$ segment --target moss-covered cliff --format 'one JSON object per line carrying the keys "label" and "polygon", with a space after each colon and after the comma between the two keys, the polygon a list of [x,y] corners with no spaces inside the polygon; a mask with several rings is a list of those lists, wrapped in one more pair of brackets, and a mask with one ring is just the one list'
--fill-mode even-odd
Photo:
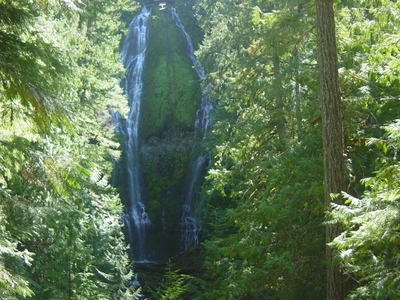
{"label": "moss-covered cliff", "polygon": [[[145,206],[152,224],[146,231],[145,243],[146,255],[145,260],[167,260],[179,252],[180,242],[180,222],[182,211],[184,188],[194,143],[194,125],[197,111],[200,105],[201,97],[200,80],[196,74],[191,61],[188,57],[184,38],[181,32],[170,15],[172,7],[169,3],[165,9],[159,9],[158,4],[153,4],[148,24],[148,35],[144,70],[142,74],[143,87],[140,108],[138,131],[140,187],[132,187],[140,189],[141,199]],[[122,200],[129,212],[131,203],[129,199],[130,189],[128,181],[129,176],[126,167],[127,162],[125,148],[122,157],[114,169],[113,183],[118,189]],[[200,33],[194,22],[193,13],[187,3],[181,3],[176,9],[181,16],[183,23],[189,27],[188,32],[198,37]],[[122,132],[121,139],[126,134]]]}
{"label": "moss-covered cliff", "polygon": [[186,53],[186,46],[181,32],[170,15],[170,7],[160,10],[158,6],[154,4],[149,22],[149,40],[146,52],[146,62],[143,77],[143,83],[144,91],[142,96],[139,129],[141,170],[143,183],[143,201],[152,222],[150,232],[146,235],[147,246],[151,259],[166,259],[179,251],[179,240],[180,236],[179,223],[181,216],[182,197],[184,184],[194,140],[194,123],[201,96],[200,82]]}
{"label": "moss-covered cliff", "polygon": [[169,9],[159,10],[157,5],[152,8],[152,16],[150,21],[149,42],[146,54],[146,64],[144,78],[144,95],[142,103],[142,107],[140,125],[140,133],[142,138],[146,139],[150,136],[155,135],[159,135],[167,130],[179,128],[182,131],[193,131],[194,119],[200,97],[199,80],[195,73],[187,56],[184,41],[182,34],[175,24],[174,20],[169,17]]}

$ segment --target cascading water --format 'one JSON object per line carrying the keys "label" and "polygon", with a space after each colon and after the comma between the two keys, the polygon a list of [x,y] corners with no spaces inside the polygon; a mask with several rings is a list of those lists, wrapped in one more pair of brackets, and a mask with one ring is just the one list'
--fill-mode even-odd
{"label": "cascading water", "polygon": [[[209,94],[202,90],[201,104],[199,109],[196,114],[195,127],[195,145],[193,149],[194,157],[190,163],[184,197],[184,202],[182,208],[182,214],[180,222],[181,232],[181,250],[185,251],[190,247],[198,244],[199,236],[201,229],[197,226],[195,210],[198,204],[200,188],[202,181],[206,163],[208,162],[209,153],[200,150],[200,154],[195,155],[198,143],[205,139],[207,131],[210,125],[210,116],[213,106]],[[171,12],[172,17],[184,36],[186,47],[186,52],[192,63],[197,74],[200,79],[203,79],[205,75],[204,70],[194,55],[194,48],[190,37],[182,23],[180,18],[175,9],[172,7]]]}
{"label": "cascading water", "polygon": [[117,127],[123,136],[125,141],[125,150],[128,186],[128,195],[129,199],[125,206],[125,211],[124,222],[126,227],[128,240],[131,248],[131,259],[138,261],[142,261],[146,260],[145,243],[145,233],[146,229],[150,224],[150,220],[146,212],[141,193],[140,182],[138,133],[141,99],[143,87],[142,75],[145,61],[145,55],[147,44],[147,24],[150,11],[147,7],[143,7],[140,13],[132,21],[129,27],[129,33],[124,40],[121,52],[121,59],[127,72],[126,73],[125,84],[124,88],[127,96],[130,108],[126,121],[122,125],[120,121]]}
{"label": "cascading water", "polygon": [[[170,8],[170,14],[153,8],[153,18],[149,18],[151,9],[147,6],[142,8],[141,12],[130,23],[128,34],[123,42],[121,53],[121,59],[126,70],[126,75],[123,84],[130,108],[126,119],[115,113],[111,112],[115,124],[116,131],[120,133],[124,141],[124,152],[121,162],[115,166],[114,184],[119,190],[125,206],[124,219],[126,237],[131,249],[130,258],[137,263],[166,259],[198,243],[200,230],[197,224],[196,208],[199,203],[201,186],[204,176],[205,167],[208,162],[209,154],[202,148],[201,143],[205,138],[210,121],[210,113],[213,108],[210,98],[206,92],[201,90],[201,99],[194,95],[200,95],[200,90],[198,84],[180,85],[173,80],[186,72],[190,77],[180,77],[196,83],[196,74],[199,79],[204,78],[204,71],[195,57],[192,42],[174,8]],[[156,123],[164,117],[153,113],[152,108],[157,107],[179,105],[180,101],[187,104],[181,108],[187,110],[179,115],[173,114],[170,121],[164,121],[158,132],[146,135],[154,119]],[[182,129],[182,116],[191,116],[195,126]],[[194,116],[196,109],[192,102],[192,108],[186,106],[193,99],[200,99],[200,107]],[[177,159],[178,164],[185,160],[185,165],[175,167],[170,163],[178,158],[176,151],[182,154],[182,158]],[[170,143],[171,140],[180,142],[184,146],[177,147]],[[176,44],[170,43],[177,33],[179,37]],[[152,222],[147,214],[144,203],[146,203]],[[171,87],[179,89],[179,93],[172,92]],[[162,40],[152,38],[153,35],[158,37],[163,36]],[[176,180],[175,176],[181,176],[180,182]],[[149,86],[144,87],[143,78]],[[172,182],[171,186],[165,185],[168,181]],[[186,49],[186,55],[180,50]],[[154,175],[153,170],[160,173]],[[162,84],[168,84],[164,89]],[[186,133],[193,132],[194,136]],[[189,163],[190,152],[192,158]]]}

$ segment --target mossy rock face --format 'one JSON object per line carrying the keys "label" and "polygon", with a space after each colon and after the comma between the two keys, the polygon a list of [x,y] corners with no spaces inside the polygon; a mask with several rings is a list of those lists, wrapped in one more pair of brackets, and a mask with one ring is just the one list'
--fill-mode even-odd
{"label": "mossy rock face", "polygon": [[193,143],[193,134],[183,132],[178,130],[166,131],[161,138],[157,136],[149,137],[147,141],[143,143],[140,150],[142,159],[142,170],[147,182],[156,181],[154,184],[158,186],[158,189],[154,189],[151,197],[157,197],[162,196],[156,192],[158,190],[166,191],[172,186],[179,185],[184,174],[187,170],[191,151]]}
{"label": "mossy rock face", "polygon": [[146,63],[144,73],[144,88],[143,99],[141,104],[140,127],[140,136],[145,141],[149,136],[160,135],[166,130],[174,130],[176,129],[189,131],[193,130],[193,125],[201,94],[199,79],[196,74],[190,60],[187,56],[185,42],[181,32],[173,19],[169,17],[169,9],[160,10],[155,5],[152,10],[152,15],[149,24],[149,43],[146,52]]}
{"label": "mossy rock face", "polygon": [[170,9],[159,10],[158,6],[154,4],[149,22],[149,40],[146,52],[146,62],[143,77],[143,91],[139,124],[140,154],[140,167],[143,184],[143,201],[152,223],[151,227],[146,234],[146,247],[152,260],[165,260],[179,253],[181,208],[183,203],[183,187],[189,166],[194,140],[194,126],[196,114],[200,104],[201,95],[200,80],[197,76],[190,60],[187,56],[185,42],[182,33],[170,16]]}
{"label": "mossy rock face", "polygon": [[[161,137],[155,136],[150,137],[142,145],[140,149],[141,153],[142,171],[146,202],[146,209],[152,221],[151,233],[147,235],[147,244],[149,249],[153,249],[153,256],[158,260],[165,260],[179,252],[180,237],[179,224],[181,216],[182,198],[182,192],[184,180],[188,167],[193,141],[193,134],[177,130],[164,132]],[[159,247],[161,242],[164,247]]]}

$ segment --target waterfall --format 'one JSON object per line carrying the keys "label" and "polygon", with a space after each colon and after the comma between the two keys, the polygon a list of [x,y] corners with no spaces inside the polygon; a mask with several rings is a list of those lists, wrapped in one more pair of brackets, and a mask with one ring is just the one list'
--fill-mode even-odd
{"label": "waterfall", "polygon": [[[136,262],[146,262],[176,254],[179,245],[181,251],[186,250],[190,247],[198,244],[201,230],[197,223],[196,207],[198,207],[200,199],[200,189],[203,181],[206,164],[209,160],[209,154],[202,146],[202,142],[205,138],[210,125],[210,115],[213,108],[210,98],[206,92],[202,89],[200,104],[195,116],[194,124],[194,145],[191,151],[192,158],[187,166],[186,178],[168,190],[163,191],[160,198],[149,196],[149,186],[158,183],[148,181],[148,163],[139,159],[139,152],[144,154],[147,136],[139,143],[139,120],[145,118],[149,103],[141,106],[142,94],[144,94],[143,77],[145,65],[158,68],[148,60],[153,58],[146,57],[146,48],[154,46],[154,40],[149,40],[149,25],[159,26],[156,21],[158,16],[155,12],[154,22],[150,16],[150,5],[142,8],[141,12],[132,20],[129,26],[129,32],[122,44],[121,53],[121,59],[126,71],[126,76],[122,84],[127,97],[130,110],[125,118],[114,112],[110,112],[115,123],[115,130],[121,135],[124,142],[124,151],[121,163],[116,166],[116,176],[113,183],[119,190],[125,206],[123,219],[125,226],[126,239],[130,246],[130,259]],[[186,54],[199,79],[203,79],[205,75],[203,69],[195,57],[193,45],[191,40],[174,8],[171,7],[168,24],[172,24],[173,32],[180,31],[183,37]],[[146,211],[145,203],[150,203],[147,208],[151,215],[152,223]],[[187,59],[183,53],[181,60],[187,63]],[[172,62],[167,61],[167,67],[172,66]],[[152,74],[153,70],[147,70],[146,74]],[[146,87],[146,91],[156,86]],[[164,39],[166,36],[168,31],[164,31]],[[139,116],[142,109],[143,116]],[[154,51],[148,53],[154,55]],[[176,205],[182,209],[179,211]],[[139,168],[143,164],[143,169]]]}
{"label": "waterfall", "polygon": [[130,24],[129,28],[129,32],[123,43],[121,53],[121,59],[126,70],[126,76],[124,85],[124,89],[128,99],[130,110],[124,123],[119,120],[116,128],[124,136],[127,174],[128,195],[129,199],[125,206],[124,222],[126,227],[127,235],[131,250],[131,259],[138,261],[142,261],[146,260],[145,243],[145,233],[146,229],[151,223],[142,200],[140,178],[139,161],[138,156],[139,152],[138,137],[138,131],[140,111],[140,107],[143,85],[142,76],[145,60],[145,55],[147,44],[147,23],[150,11],[147,7],[143,7],[139,15],[134,18]]}
{"label": "waterfall", "polygon": [[[180,222],[181,232],[181,250],[185,251],[190,247],[198,244],[201,229],[197,226],[195,210],[198,204],[200,189],[202,183],[205,167],[208,161],[209,153],[203,150],[199,154],[196,147],[201,141],[205,139],[207,131],[210,125],[210,116],[213,106],[209,95],[206,91],[202,90],[200,107],[196,114],[195,125],[195,145],[192,152],[193,157],[190,163],[184,197],[184,202],[182,206],[182,214]],[[172,17],[182,33],[185,40],[186,48],[186,53],[191,61],[196,73],[200,79],[204,78],[205,74],[204,70],[194,55],[194,48],[190,36],[186,31],[176,10],[172,7],[171,12]]]}
{"label": "waterfall", "polygon": [[[206,91],[202,90],[201,106],[197,112],[195,124],[196,130],[196,134],[200,134],[201,139],[205,139],[207,131],[210,126],[210,115],[213,109],[213,105],[211,99],[209,95]],[[204,70],[195,56],[194,51],[193,45],[190,37],[186,31],[181,21],[179,16],[176,12],[175,8],[172,8],[171,11],[172,17],[181,31],[184,37],[187,49],[186,48],[186,52],[192,63],[194,67],[196,73],[201,80],[206,76]]]}

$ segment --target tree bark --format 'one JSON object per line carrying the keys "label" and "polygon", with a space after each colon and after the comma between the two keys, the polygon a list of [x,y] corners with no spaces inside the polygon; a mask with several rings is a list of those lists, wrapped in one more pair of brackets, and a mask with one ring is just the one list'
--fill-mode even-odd
{"label": "tree bark", "polygon": [[[316,6],[316,21],[318,48],[318,59],[320,83],[320,92],[323,135],[324,167],[324,176],[325,198],[327,209],[329,210],[331,202],[331,193],[340,193],[345,190],[346,186],[345,172],[343,152],[343,135],[341,102],[338,71],[338,62],[335,29],[335,23],[333,5],[333,0],[315,0]],[[327,245],[326,252],[326,256],[328,264],[327,269],[327,300],[340,300],[345,298],[349,291],[349,282],[337,265],[334,260],[334,250]],[[326,232],[326,242],[329,243],[340,234],[342,228],[337,224],[327,225]],[[342,203],[343,199],[339,196],[334,202]]]}
{"label": "tree bark", "polygon": [[296,48],[293,52],[293,56],[295,60],[295,112],[297,124],[297,138],[299,142],[303,131],[302,125],[301,108],[301,97],[300,93],[299,72],[299,55],[297,50]]}
{"label": "tree bark", "polygon": [[274,79],[277,91],[276,94],[276,105],[277,115],[275,119],[279,140],[280,145],[283,149],[285,148],[286,134],[286,130],[285,121],[283,113],[283,109],[282,88],[280,76],[280,60],[279,56],[276,51],[275,53],[274,51],[272,58],[273,62],[273,67]]}

